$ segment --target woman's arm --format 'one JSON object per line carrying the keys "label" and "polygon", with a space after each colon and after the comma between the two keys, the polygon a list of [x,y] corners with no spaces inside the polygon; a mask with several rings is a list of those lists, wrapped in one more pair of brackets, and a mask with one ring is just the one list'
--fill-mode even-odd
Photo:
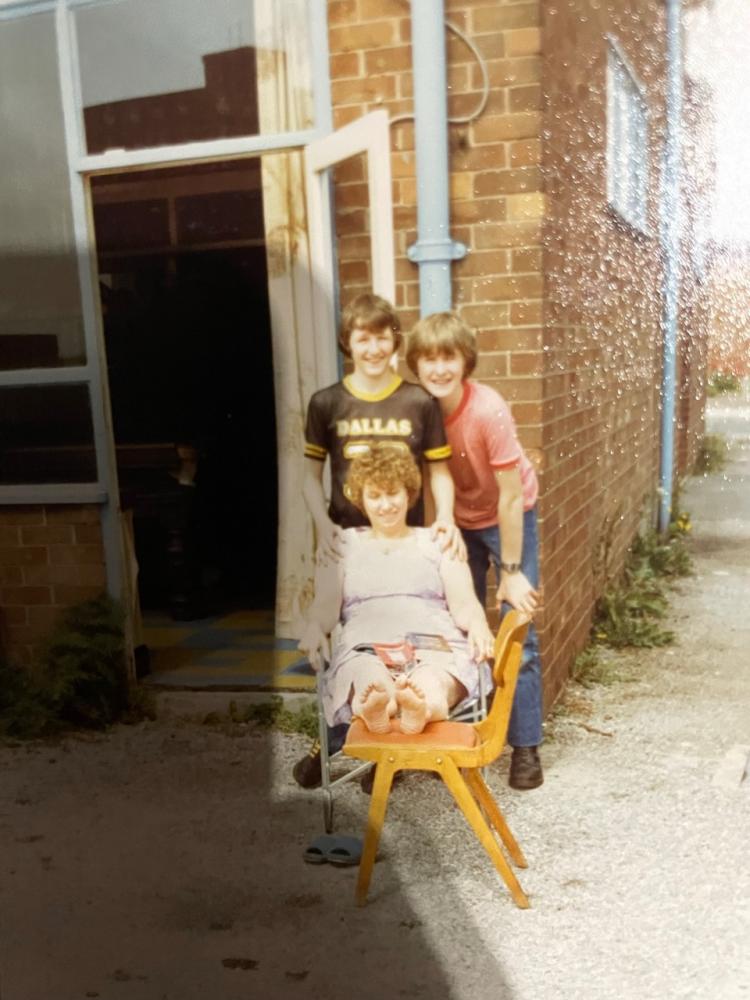
{"label": "woman's arm", "polygon": [[328,637],[338,622],[341,610],[343,587],[343,560],[332,562],[328,560],[319,560],[316,566],[314,589],[315,596],[307,612],[307,624],[298,644],[300,650],[307,655],[314,670],[320,670],[324,660],[330,660],[330,646]]}
{"label": "woman's arm", "polygon": [[442,556],[440,566],[440,573],[449,610],[458,627],[467,633],[470,649],[474,659],[479,660],[490,657],[493,652],[493,637],[488,625],[485,613],[476,596],[468,563]]}

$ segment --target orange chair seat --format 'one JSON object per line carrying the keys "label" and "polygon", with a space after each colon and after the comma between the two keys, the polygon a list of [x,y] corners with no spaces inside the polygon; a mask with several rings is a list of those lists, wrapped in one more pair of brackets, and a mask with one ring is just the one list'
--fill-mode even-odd
{"label": "orange chair seat", "polygon": [[369,731],[361,718],[355,717],[350,726],[344,750],[350,747],[379,745],[380,746],[406,747],[413,749],[419,749],[421,745],[428,749],[457,750],[471,749],[477,745],[479,738],[474,726],[468,723],[445,721],[428,723],[423,732],[414,735],[402,733],[397,723],[392,723],[391,731],[386,733],[376,733]]}

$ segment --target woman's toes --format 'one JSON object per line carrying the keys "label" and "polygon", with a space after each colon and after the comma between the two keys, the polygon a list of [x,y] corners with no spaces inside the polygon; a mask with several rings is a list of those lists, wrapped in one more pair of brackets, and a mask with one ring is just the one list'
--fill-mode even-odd
{"label": "woman's toes", "polygon": [[427,705],[423,690],[417,686],[408,681],[405,685],[397,690],[396,697],[401,711],[400,724],[402,732],[409,734],[417,734],[423,731],[427,721]]}
{"label": "woman's toes", "polygon": [[382,685],[377,683],[371,683],[362,694],[360,701],[361,707],[359,713],[369,730],[378,733],[383,733],[390,730],[390,721],[389,706],[392,698]]}

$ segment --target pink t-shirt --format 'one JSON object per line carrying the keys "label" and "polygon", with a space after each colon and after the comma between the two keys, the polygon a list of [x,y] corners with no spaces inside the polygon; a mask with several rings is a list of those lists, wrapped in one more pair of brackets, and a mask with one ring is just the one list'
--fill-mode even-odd
{"label": "pink t-shirt", "polygon": [[445,429],[452,451],[449,465],[455,486],[455,520],[460,527],[475,529],[488,527],[497,523],[499,490],[494,472],[518,467],[521,475],[524,512],[535,505],[538,494],[538,483],[534,468],[517,439],[516,430],[509,406],[495,390],[480,383],[465,381],[463,397],[458,407],[445,421]]}

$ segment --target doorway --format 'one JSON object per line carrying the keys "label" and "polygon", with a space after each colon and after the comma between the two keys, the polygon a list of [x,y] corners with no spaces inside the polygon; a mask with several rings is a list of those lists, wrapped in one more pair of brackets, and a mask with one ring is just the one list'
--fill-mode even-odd
{"label": "doorway", "polygon": [[259,158],[100,175],[90,179],[107,364],[122,507],[131,528],[138,570],[138,591],[147,631],[150,623],[191,622],[194,646],[200,622],[208,622],[214,631],[223,618],[253,611],[271,623],[275,596],[278,501],[273,363]]}

